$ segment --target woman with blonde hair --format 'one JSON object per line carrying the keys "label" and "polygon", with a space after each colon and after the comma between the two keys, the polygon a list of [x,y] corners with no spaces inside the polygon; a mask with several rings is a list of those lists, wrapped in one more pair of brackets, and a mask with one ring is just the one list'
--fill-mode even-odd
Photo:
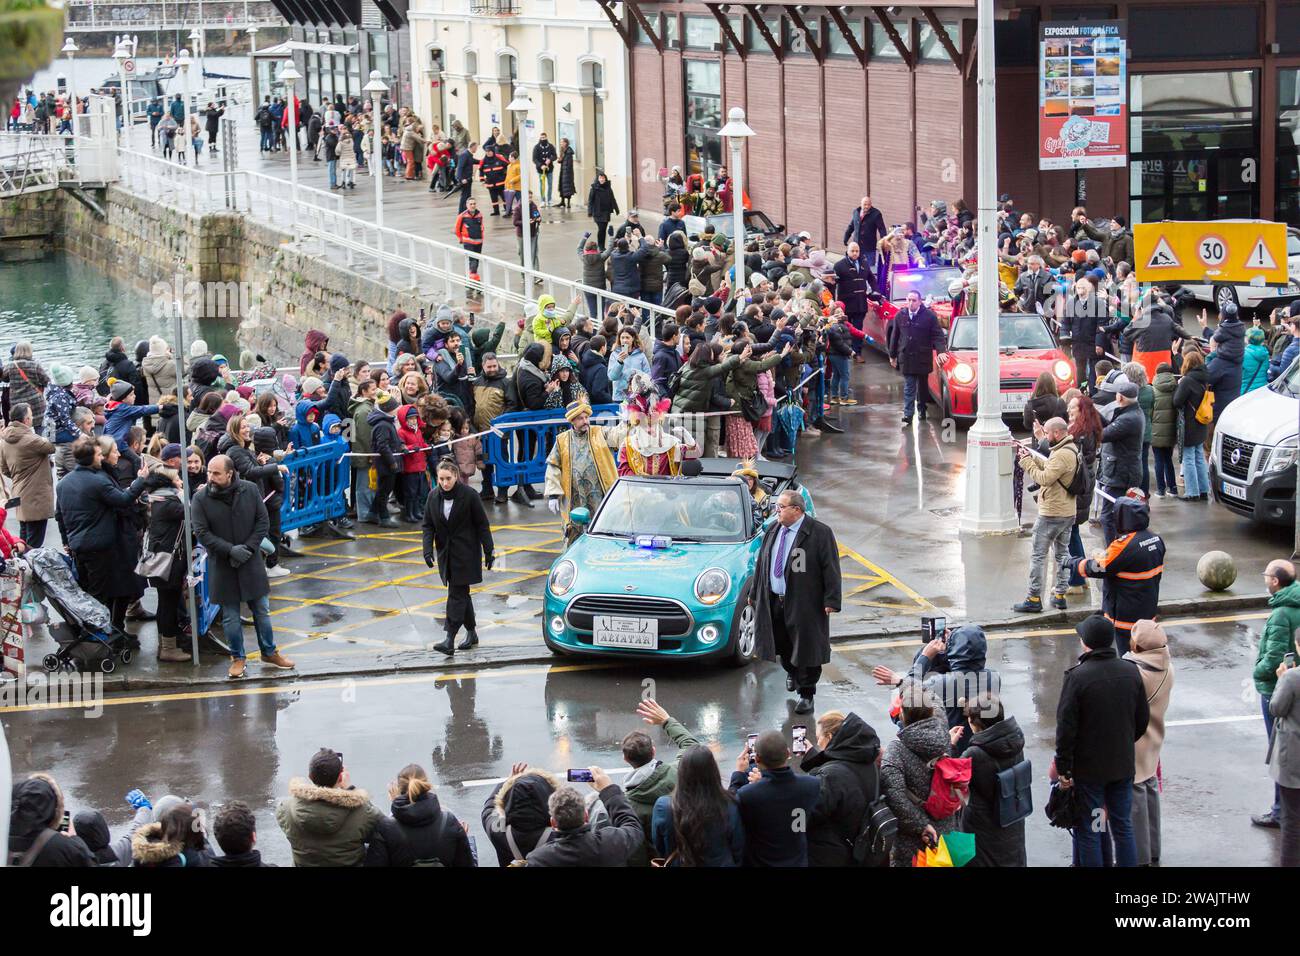
{"label": "woman with blonde hair", "polygon": [[477,867],[467,834],[467,828],[450,812],[443,809],[425,770],[417,764],[409,764],[400,771],[388,788],[391,816],[383,818],[375,829],[367,850],[365,866],[386,867],[441,866],[446,867]]}

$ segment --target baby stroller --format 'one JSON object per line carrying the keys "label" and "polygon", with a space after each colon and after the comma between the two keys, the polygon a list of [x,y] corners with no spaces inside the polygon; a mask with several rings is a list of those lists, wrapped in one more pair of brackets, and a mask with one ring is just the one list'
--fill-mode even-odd
{"label": "baby stroller", "polygon": [[31,586],[35,599],[47,601],[63,620],[49,625],[49,631],[59,645],[59,651],[43,656],[42,664],[47,671],[100,671],[111,674],[119,663],[128,664],[132,656],[130,635],[113,627],[109,610],[103,604],[80,588],[67,561],[59,552],[48,549],[32,549],[24,556],[31,573]]}

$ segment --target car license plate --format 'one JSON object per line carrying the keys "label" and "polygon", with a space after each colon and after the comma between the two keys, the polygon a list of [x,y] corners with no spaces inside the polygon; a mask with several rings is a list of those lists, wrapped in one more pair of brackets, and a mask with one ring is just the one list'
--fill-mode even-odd
{"label": "car license plate", "polygon": [[1023,411],[1027,404],[1030,394],[1029,392],[1001,392],[1001,407],[1002,413],[1018,413]]}
{"label": "car license plate", "polygon": [[658,620],[653,618],[634,618],[611,616],[594,616],[593,621],[593,645],[604,647],[616,647],[643,650],[658,650]]}
{"label": "car license plate", "polygon": [[1224,496],[1229,497],[1243,501],[1247,499],[1246,487],[1237,485],[1224,481],[1222,484],[1222,492]]}

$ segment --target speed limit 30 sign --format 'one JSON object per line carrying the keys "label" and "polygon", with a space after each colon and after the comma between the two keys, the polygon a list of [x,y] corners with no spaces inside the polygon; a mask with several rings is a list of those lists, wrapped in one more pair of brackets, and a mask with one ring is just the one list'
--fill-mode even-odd
{"label": "speed limit 30 sign", "polygon": [[1221,220],[1200,222],[1164,222],[1134,225],[1135,272],[1140,282],[1178,282],[1284,286],[1288,284],[1285,224],[1250,220]]}

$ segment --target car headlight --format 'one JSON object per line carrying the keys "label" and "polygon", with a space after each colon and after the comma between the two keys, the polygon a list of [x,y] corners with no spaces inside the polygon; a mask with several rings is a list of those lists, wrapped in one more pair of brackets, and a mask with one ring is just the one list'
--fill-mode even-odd
{"label": "car headlight", "polygon": [[1277,473],[1295,468],[1297,459],[1297,446],[1296,439],[1290,439],[1271,450],[1263,470],[1265,474]]}
{"label": "car headlight", "polygon": [[971,383],[975,377],[974,369],[969,364],[963,363],[958,363],[953,370],[952,374],[955,381],[963,385]]}
{"label": "car headlight", "polygon": [[576,567],[572,561],[567,559],[559,562],[552,569],[548,583],[548,588],[552,594],[558,597],[567,593],[572,587],[576,579]]}
{"label": "car headlight", "polygon": [[1073,376],[1073,369],[1069,362],[1062,360],[1057,360],[1053,366],[1053,373],[1056,378],[1063,382],[1071,380]]}
{"label": "car headlight", "polygon": [[712,606],[720,602],[728,594],[731,584],[731,579],[727,572],[720,568],[713,567],[705,570],[697,578],[694,585],[694,592],[697,599],[703,604]]}

